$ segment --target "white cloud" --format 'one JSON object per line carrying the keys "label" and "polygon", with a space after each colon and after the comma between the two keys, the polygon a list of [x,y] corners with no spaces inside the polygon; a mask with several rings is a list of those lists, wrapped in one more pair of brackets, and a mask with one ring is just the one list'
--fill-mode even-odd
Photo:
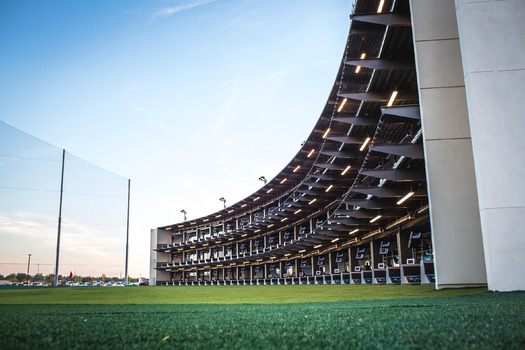
{"label": "white cloud", "polygon": [[187,1],[175,6],[167,7],[160,9],[153,14],[153,18],[165,17],[169,17],[175,14],[197,7],[211,3],[217,0],[190,0],[192,1]]}
{"label": "white cloud", "polygon": [[306,70],[317,66],[327,64],[332,62],[338,60],[338,58],[334,58],[330,59],[327,59],[315,62],[311,64],[305,66],[299,67],[294,67],[276,72],[271,74],[266,77],[267,80],[272,80],[286,75],[300,71]]}

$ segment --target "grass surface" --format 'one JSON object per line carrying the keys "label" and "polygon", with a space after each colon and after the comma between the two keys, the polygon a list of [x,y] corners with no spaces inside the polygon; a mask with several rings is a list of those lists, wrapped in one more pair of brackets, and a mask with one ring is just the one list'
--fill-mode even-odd
{"label": "grass surface", "polygon": [[72,287],[50,288],[29,288],[25,287],[7,288],[0,288],[0,304],[204,304],[263,304],[342,301],[363,300],[377,300],[408,298],[448,297],[485,293],[487,288],[434,290],[434,286],[393,285],[281,285],[269,286],[203,286],[167,287]]}
{"label": "grass surface", "polygon": [[[88,294],[80,288],[48,289],[0,290],[0,338],[0,349],[117,349],[130,348],[153,349],[378,349],[464,349],[468,348],[501,349],[525,349],[525,293],[491,293],[478,289],[438,291],[419,286],[360,286],[265,286],[256,287],[218,287],[94,288]],[[215,301],[206,300],[199,304],[196,297],[214,293]],[[322,296],[332,300],[344,297],[343,301],[321,302],[307,302]],[[176,302],[158,304],[170,295],[177,296]],[[147,304],[130,305],[129,301],[137,302],[148,297]],[[292,303],[288,295],[293,293],[300,302]],[[240,293],[241,297],[232,301],[232,296]],[[183,296],[194,303],[184,303]],[[28,300],[28,304],[20,303],[21,298]],[[251,289],[251,297],[243,289]],[[61,304],[48,303],[59,299]],[[40,295],[40,304],[34,304]],[[82,305],[76,302],[84,297]],[[399,299],[394,292],[403,295]],[[256,302],[245,303],[249,299]],[[101,300],[106,303],[94,303]]]}

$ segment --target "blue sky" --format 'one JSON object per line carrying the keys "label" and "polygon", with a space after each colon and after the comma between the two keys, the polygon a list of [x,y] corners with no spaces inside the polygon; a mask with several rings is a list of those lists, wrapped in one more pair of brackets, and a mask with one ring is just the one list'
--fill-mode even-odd
{"label": "blue sky", "polygon": [[[186,209],[189,220],[222,209],[219,197],[226,197],[228,206],[253,193],[263,184],[257,180],[261,174],[271,179],[291,160],[312,129],[326,101],[340,63],[349,26],[350,0],[199,0],[99,1],[20,1],[2,0],[0,4],[0,120],[122,177],[131,179],[130,274],[136,276],[149,274],[149,229],[183,220],[180,209]],[[13,248],[25,245],[1,232],[0,239]],[[27,246],[7,258],[26,262]],[[41,261],[50,260],[50,256],[40,256]]]}

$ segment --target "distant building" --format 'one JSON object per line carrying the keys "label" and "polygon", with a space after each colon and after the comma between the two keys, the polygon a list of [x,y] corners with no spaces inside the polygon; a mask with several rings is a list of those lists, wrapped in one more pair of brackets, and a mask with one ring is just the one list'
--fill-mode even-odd
{"label": "distant building", "polygon": [[520,0],[474,2],[463,0],[385,0],[356,0],[344,55],[329,97],[311,133],[296,155],[277,176],[244,200],[211,215],[154,229],[151,234],[151,285],[209,284],[247,284],[430,283],[439,288],[488,285],[489,289],[502,291],[525,289],[525,268],[521,262],[525,245],[525,187],[521,181],[525,170],[525,144],[522,139],[525,123],[520,102],[525,101],[525,4]]}

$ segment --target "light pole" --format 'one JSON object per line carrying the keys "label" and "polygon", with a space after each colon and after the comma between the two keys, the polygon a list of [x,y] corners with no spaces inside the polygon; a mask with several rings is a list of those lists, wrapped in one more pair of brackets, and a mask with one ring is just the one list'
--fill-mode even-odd
{"label": "light pole", "polygon": [[225,210],[226,206],[226,199],[223,197],[219,198],[219,200],[223,202],[224,208]]}
{"label": "light pole", "polygon": [[28,254],[28,260],[27,275],[27,280],[29,286],[29,278],[30,266],[31,254]]}
{"label": "light pole", "polygon": [[181,213],[183,213],[184,217],[184,221],[186,221],[186,216],[187,212],[183,209],[182,208]]}

